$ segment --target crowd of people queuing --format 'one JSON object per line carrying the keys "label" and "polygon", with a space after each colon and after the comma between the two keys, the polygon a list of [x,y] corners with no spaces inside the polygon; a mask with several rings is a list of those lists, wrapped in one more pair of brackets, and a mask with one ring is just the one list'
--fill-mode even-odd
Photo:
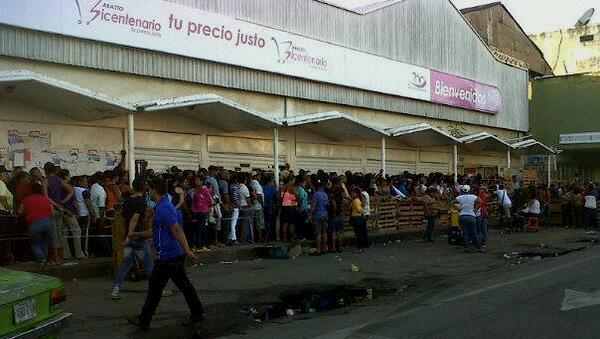
{"label": "crowd of people queuing", "polygon": [[579,227],[583,226],[587,228],[598,228],[598,202],[600,198],[600,192],[593,183],[585,183],[579,175],[575,175],[572,181],[568,183],[561,183],[557,186],[551,186],[550,192],[553,197],[560,199],[562,214],[562,220],[564,227]]}
{"label": "crowd of people queuing", "polygon": [[584,185],[578,176],[569,184],[529,186],[525,187],[513,177],[510,189],[502,177],[458,176],[433,173],[429,175],[405,173],[393,176],[374,174],[299,171],[295,173],[286,165],[277,179],[272,173],[255,169],[248,173],[230,171],[217,166],[193,170],[181,170],[175,166],[164,172],[158,173],[151,169],[138,170],[131,185],[123,161],[115,169],[88,176],[71,177],[70,172],[51,163],[26,172],[16,167],[12,173],[0,165],[0,215],[18,213],[27,229],[32,253],[40,264],[60,264],[65,259],[83,260],[90,254],[82,243],[82,228],[87,233],[91,228],[109,230],[111,220],[122,217],[125,233],[123,241],[124,259],[115,278],[111,294],[114,299],[121,298],[122,286],[136,259],[145,266],[150,282],[146,302],[139,315],[128,318],[129,323],[145,328],[149,325],[167,282],[170,278],[185,296],[192,315],[188,323],[193,324],[202,320],[202,305],[185,271],[186,257],[196,261],[197,253],[221,247],[279,240],[294,243],[307,239],[316,240],[316,255],[345,251],[344,233],[347,220],[355,234],[358,253],[369,248],[367,222],[371,216],[371,198],[419,201],[423,205],[426,224],[423,240],[430,243],[441,215],[455,207],[459,216],[460,234],[465,251],[471,252],[472,245],[477,251],[485,252],[491,199],[497,199],[501,218],[520,229],[528,218],[544,218],[549,216],[550,201],[560,199],[564,226],[569,227],[581,225],[597,228],[598,192],[593,184]]}
{"label": "crowd of people queuing", "polygon": [[[233,172],[214,165],[198,171],[181,170],[175,166],[159,174],[147,168],[131,186],[122,161],[115,169],[88,176],[71,177],[69,171],[49,163],[26,172],[17,168],[11,173],[0,166],[0,213],[16,212],[22,215],[29,235],[32,251],[38,261],[58,264],[69,258],[83,259],[87,256],[82,245],[82,231],[105,226],[120,212],[126,224],[126,270],[134,251],[148,267],[152,251],[150,246],[138,240],[151,237],[145,209],[152,209],[157,204],[149,198],[148,184],[158,181],[165,184],[166,195],[175,209],[178,221],[193,251],[210,251],[214,248],[280,240],[290,242],[307,239],[316,240],[316,255],[344,251],[344,229],[347,218],[355,233],[358,250],[369,248],[367,221],[371,215],[371,198],[394,199],[416,199],[422,202],[425,209],[426,229],[423,240],[431,241],[441,213],[439,201],[457,202],[460,210],[461,224],[475,225],[463,229],[464,238],[476,238],[483,246],[487,241],[487,225],[490,212],[489,201],[493,195],[497,198],[505,219],[523,225],[523,220],[514,217],[548,216],[551,199],[560,199],[564,224],[568,226],[585,225],[595,228],[598,193],[592,183],[587,187],[576,177],[569,185],[524,187],[514,178],[511,190],[505,189],[503,179],[498,176],[484,180],[480,175],[455,177],[438,173],[416,175],[408,172],[393,176],[380,174],[310,172],[300,169],[296,174],[286,165],[277,179],[272,173],[256,170],[249,172]],[[125,277],[124,273],[118,276],[115,286],[117,293]],[[464,195],[475,196],[476,200],[460,198]]]}
{"label": "crowd of people queuing", "polygon": [[10,215],[19,214],[30,239],[31,248],[36,260],[42,263],[60,264],[66,259],[82,260],[87,258],[82,241],[82,229],[89,231],[90,227],[102,227],[108,224],[107,220],[116,214],[116,208],[122,197],[122,192],[128,193],[127,174],[123,169],[123,163],[116,170],[87,176],[72,177],[70,171],[48,162],[42,168],[34,167],[28,173],[18,166],[10,173],[4,166],[0,166],[0,214]]}

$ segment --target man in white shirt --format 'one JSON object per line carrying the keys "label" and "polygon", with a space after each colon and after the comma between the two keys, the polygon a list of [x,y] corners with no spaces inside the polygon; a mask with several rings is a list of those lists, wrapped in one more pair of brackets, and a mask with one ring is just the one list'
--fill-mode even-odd
{"label": "man in white shirt", "polygon": [[260,174],[256,171],[252,171],[251,176],[250,187],[252,192],[253,202],[253,221],[259,233],[258,235],[261,242],[265,240],[265,223],[263,207],[264,203],[264,194],[263,189],[258,180],[260,178]]}
{"label": "man in white shirt", "polygon": [[361,193],[364,203],[363,204],[363,216],[368,220],[371,214],[370,203],[370,197],[369,193],[365,190],[362,190]]}
{"label": "man in white shirt", "polygon": [[92,197],[90,192],[88,189],[88,180],[86,176],[81,176],[74,179],[75,185],[74,189],[75,191],[75,201],[77,205],[79,213],[78,212],[78,217],[81,218],[91,217],[91,221],[94,222],[96,217],[96,208],[92,202]]}
{"label": "man in white shirt", "polygon": [[540,201],[536,198],[535,193],[533,194],[532,194],[531,198],[526,207],[524,211],[527,215],[532,216],[538,216],[538,218],[541,214],[541,206]]}
{"label": "man in white shirt", "polygon": [[76,186],[74,187],[75,195],[75,199],[78,209],[78,216],[77,216],[79,225],[85,228],[85,252],[88,253],[89,249],[89,230],[90,224],[96,223],[96,209],[91,200],[91,194],[88,188],[88,182],[87,177],[83,176],[74,179]]}
{"label": "man in white shirt", "polygon": [[512,230],[519,230],[522,232],[527,219],[532,217],[539,218],[542,212],[540,202],[537,197],[537,193],[531,193],[530,197],[528,201],[519,212],[519,214],[514,217],[512,221]]}
{"label": "man in white shirt", "polygon": [[590,227],[597,228],[597,204],[596,191],[594,185],[590,184],[585,194],[584,199],[585,200],[584,207],[584,219],[586,227]]}
{"label": "man in white shirt", "polygon": [[507,217],[510,221],[512,215],[511,212],[512,205],[512,201],[511,201],[507,191],[504,187],[503,185],[500,185],[496,191],[494,193],[497,195],[504,212],[506,219]]}
{"label": "man in white shirt", "polygon": [[101,186],[99,182],[95,182],[90,189],[90,194],[93,205],[97,216],[101,217],[106,206],[106,201],[107,195],[105,189]]}
{"label": "man in white shirt", "polygon": [[[104,177],[102,173],[98,172],[91,177],[90,180],[91,186],[89,190],[92,207],[89,212],[93,210],[97,220],[90,227],[90,233],[95,234],[95,232],[101,232],[100,234],[104,233],[103,227],[105,226],[105,211],[107,196],[107,194],[104,188],[101,184]],[[87,255],[102,253],[107,253],[110,249],[110,240],[105,238],[95,239],[92,243],[88,245],[89,238],[87,238],[85,247],[88,252]]]}
{"label": "man in white shirt", "polygon": [[479,210],[481,203],[480,199],[474,194],[470,193],[471,189],[468,185],[461,186],[461,195],[456,198],[457,206],[460,210],[460,217],[459,221],[463,232],[464,250],[466,252],[471,252],[470,245],[471,247],[471,239],[474,243],[477,251],[484,252],[476,233],[476,216],[475,211]]}
{"label": "man in white shirt", "polygon": [[239,214],[239,219],[240,229],[242,240],[248,243],[252,243],[253,241],[252,223],[251,222],[252,215],[251,196],[248,187],[250,181],[248,173],[240,173],[239,196],[240,205]]}

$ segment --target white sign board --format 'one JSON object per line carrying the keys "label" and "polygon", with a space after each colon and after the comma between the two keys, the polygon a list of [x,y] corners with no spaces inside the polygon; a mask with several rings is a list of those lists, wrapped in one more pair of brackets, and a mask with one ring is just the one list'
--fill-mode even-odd
{"label": "white sign board", "polygon": [[255,24],[218,14],[159,0],[0,0],[0,23],[20,27],[133,47],[158,51],[254,69],[415,99],[429,101],[491,113],[500,113],[502,102],[500,91],[496,87],[438,72],[433,73],[441,79],[432,79],[432,70],[361,52]]}
{"label": "white sign board", "polygon": [[559,144],[565,145],[568,144],[589,144],[600,143],[600,132],[588,132],[584,133],[560,134],[559,137]]}

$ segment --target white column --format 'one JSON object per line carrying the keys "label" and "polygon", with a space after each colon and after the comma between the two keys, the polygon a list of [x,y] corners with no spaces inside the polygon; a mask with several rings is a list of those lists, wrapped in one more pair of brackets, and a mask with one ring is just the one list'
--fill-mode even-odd
{"label": "white column", "polygon": [[279,160],[279,130],[276,126],[273,130],[274,135],[273,139],[274,145],[273,143],[274,155],[273,153],[274,161],[274,173],[275,185],[278,190],[279,188],[279,178],[280,172],[279,165],[280,167]]}
{"label": "white column", "polygon": [[453,145],[453,164],[454,180],[456,184],[458,181],[458,147],[455,143],[455,145]]}
{"label": "white column", "polygon": [[381,165],[383,172],[384,177],[387,173],[386,163],[387,159],[386,144],[386,138],[384,137],[382,138],[381,153]]}
{"label": "white column", "polygon": [[128,158],[127,165],[128,163],[129,176],[130,184],[132,184],[135,177],[135,138],[134,117],[134,113],[128,113],[128,151],[127,149]]}
{"label": "white column", "polygon": [[551,182],[551,155],[548,155],[547,158],[547,185],[549,189]]}
{"label": "white column", "polygon": [[509,150],[507,150],[507,169],[509,169],[510,170],[512,165],[511,156],[511,151]]}

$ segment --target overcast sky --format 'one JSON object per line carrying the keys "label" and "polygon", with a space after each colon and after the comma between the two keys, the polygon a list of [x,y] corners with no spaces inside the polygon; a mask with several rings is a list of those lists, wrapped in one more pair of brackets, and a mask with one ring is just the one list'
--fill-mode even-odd
{"label": "overcast sky", "polygon": [[[600,0],[503,0],[502,2],[508,9],[528,34],[533,34],[569,28],[573,27],[579,18],[590,8],[596,8],[596,13],[591,21],[594,23],[600,23]],[[493,0],[451,0],[459,9],[494,2]]]}

